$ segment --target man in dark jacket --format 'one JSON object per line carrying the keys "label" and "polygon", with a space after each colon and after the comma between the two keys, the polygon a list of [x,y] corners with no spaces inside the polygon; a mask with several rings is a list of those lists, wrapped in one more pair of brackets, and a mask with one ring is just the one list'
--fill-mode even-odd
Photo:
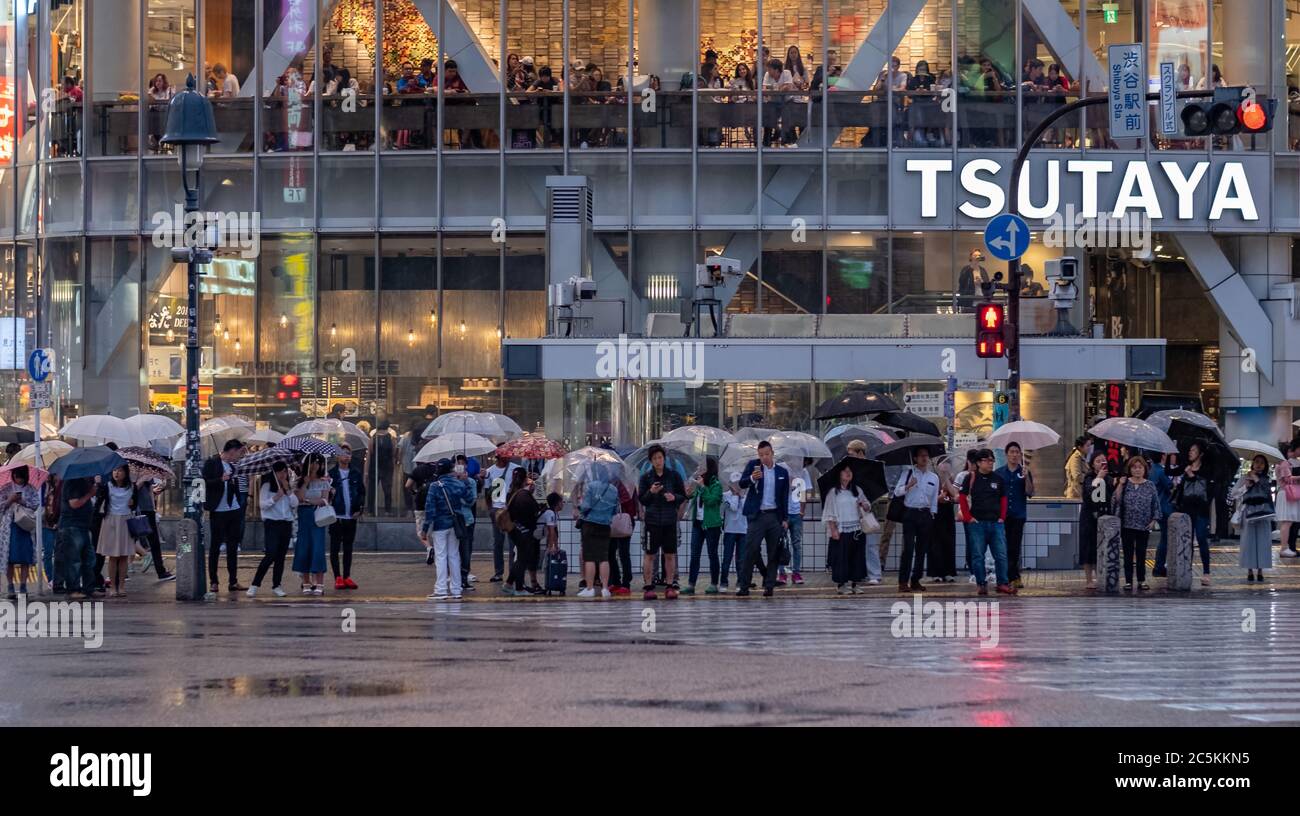
{"label": "man in dark jacket", "polygon": [[[638,489],[638,500],[643,507],[646,534],[643,558],[644,600],[656,599],[653,582],[655,555],[662,550],[664,557],[664,576],[677,575],[676,563],[678,523],[678,507],[686,501],[685,488],[682,478],[675,470],[665,467],[666,453],[661,445],[652,445],[649,450],[651,469],[640,477]],[[675,580],[664,593],[667,599],[678,598],[679,588]]]}
{"label": "man in dark jacket", "polygon": [[247,590],[237,581],[238,553],[242,540],[244,516],[244,501],[241,495],[239,478],[233,473],[233,466],[243,455],[245,448],[241,441],[232,439],[226,442],[221,453],[205,461],[202,471],[205,487],[204,507],[209,513],[211,540],[209,552],[209,568],[210,592],[218,592],[218,568],[221,544],[225,544],[228,576],[228,589],[232,592]]}
{"label": "man in dark jacket", "polygon": [[748,596],[755,561],[759,556],[759,543],[766,542],[768,568],[764,580],[764,597],[772,597],[776,583],[783,536],[788,524],[789,473],[785,467],[776,463],[772,446],[765,440],[758,444],[759,458],[750,462],[742,473],[738,486],[748,490],[742,512],[748,521],[745,554],[738,576],[738,596]]}
{"label": "man in dark jacket", "polygon": [[994,557],[997,592],[1001,594],[1017,594],[1009,581],[1005,528],[1008,506],[1007,486],[1002,478],[993,468],[995,457],[990,449],[981,449],[978,455],[977,470],[962,483],[960,498],[961,518],[966,524],[968,561],[978,583],[980,595],[987,595],[985,564],[985,551],[991,549]]}
{"label": "man in dark jacket", "polygon": [[[333,508],[337,519],[330,527],[330,559],[336,590],[356,589],[357,585],[350,576],[357,520],[363,514],[365,503],[365,493],[364,478],[360,468],[352,468],[352,452],[348,443],[342,443],[334,467],[329,471],[333,492]],[[341,549],[343,557],[341,571],[339,557]]]}

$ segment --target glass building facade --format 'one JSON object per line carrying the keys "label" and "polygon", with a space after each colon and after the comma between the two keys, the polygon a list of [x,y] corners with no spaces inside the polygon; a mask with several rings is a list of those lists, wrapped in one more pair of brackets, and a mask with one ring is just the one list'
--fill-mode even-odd
{"label": "glass building facade", "polygon": [[[983,239],[969,228],[931,227],[897,217],[898,163],[917,157],[1009,156],[1042,117],[1079,96],[1103,92],[1107,45],[1143,42],[1153,82],[1161,62],[1175,62],[1183,89],[1247,84],[1279,102],[1272,134],[1255,139],[1150,137],[1137,144],[1112,140],[1102,108],[1079,113],[1046,132],[1042,149],[1063,161],[1138,153],[1154,165],[1167,156],[1261,155],[1272,181],[1266,218],[1252,232],[1286,240],[1300,229],[1300,6],[1293,0],[752,0],[100,0],[2,0],[0,18],[0,417],[27,412],[24,350],[49,345],[57,354],[55,421],[90,412],[180,411],[183,399],[185,269],[169,257],[182,197],[177,161],[160,141],[169,96],[193,73],[213,103],[220,139],[204,162],[202,207],[224,217],[216,260],[202,278],[203,414],[241,413],[281,429],[342,404],[345,416],[403,426],[427,407],[497,410],[578,446],[608,433],[612,383],[574,379],[508,380],[503,375],[503,340],[547,336],[547,176],[584,176],[595,198],[589,254],[602,299],[620,303],[623,331],[640,335],[652,314],[671,312],[709,252],[745,258],[744,278],[723,307],[729,314],[904,315],[960,311],[959,271]],[[647,439],[681,422],[811,427],[810,414],[843,382],[711,381],[699,388],[642,383],[638,432]],[[1187,305],[1207,307],[1177,252],[1158,250],[1121,305],[1098,286],[1083,307],[1105,337],[1167,337],[1170,365],[1218,354],[1219,324],[1162,319],[1162,295],[1187,290]],[[1070,403],[1069,424],[1082,424],[1082,386],[1061,386]],[[1037,235],[1026,261],[1040,272],[1048,252]],[[1105,256],[1093,259],[1098,282],[1110,275]],[[900,394],[912,386],[901,380],[878,384]]]}

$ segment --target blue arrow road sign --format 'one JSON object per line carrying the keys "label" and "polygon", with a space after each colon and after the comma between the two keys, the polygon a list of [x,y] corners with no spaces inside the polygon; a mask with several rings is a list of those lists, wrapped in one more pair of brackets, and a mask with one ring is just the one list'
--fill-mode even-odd
{"label": "blue arrow road sign", "polygon": [[1030,243],[1030,230],[1026,221],[1018,215],[1005,213],[995,217],[988,223],[984,235],[985,244],[990,254],[998,260],[1009,261],[1018,259],[1024,255]]}
{"label": "blue arrow road sign", "polygon": [[53,370],[52,360],[44,348],[37,348],[30,352],[27,363],[27,371],[33,382],[44,382]]}

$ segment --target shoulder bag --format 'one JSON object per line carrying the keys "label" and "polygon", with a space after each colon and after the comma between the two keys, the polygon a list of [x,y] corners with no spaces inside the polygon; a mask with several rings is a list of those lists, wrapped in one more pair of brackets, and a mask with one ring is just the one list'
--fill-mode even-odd
{"label": "shoulder bag", "polygon": [[874,513],[870,508],[865,508],[860,504],[857,506],[860,526],[863,533],[867,535],[873,535],[878,534],[882,531],[882,527]]}
{"label": "shoulder bag", "polygon": [[19,504],[15,509],[13,518],[15,525],[26,532],[31,533],[35,532],[37,524],[37,520],[36,511]]}
{"label": "shoulder bag", "polygon": [[337,521],[337,515],[332,505],[328,504],[317,507],[314,513],[314,520],[317,527],[328,527]]}
{"label": "shoulder bag", "polygon": [[[906,508],[905,503],[906,490],[903,495],[896,495],[892,496],[888,505],[886,517],[888,521],[896,523],[903,523]],[[909,467],[907,477],[903,480],[904,484],[910,479],[913,471]]]}
{"label": "shoulder bag", "polygon": [[468,533],[468,526],[464,518],[458,510],[453,507],[448,492],[440,480],[437,484],[443,493],[448,509],[453,521],[453,528],[458,539],[463,539],[467,537]]}
{"label": "shoulder bag", "polygon": [[148,517],[141,515],[133,515],[127,519],[127,526],[129,535],[133,538],[148,538],[153,532],[152,526]]}

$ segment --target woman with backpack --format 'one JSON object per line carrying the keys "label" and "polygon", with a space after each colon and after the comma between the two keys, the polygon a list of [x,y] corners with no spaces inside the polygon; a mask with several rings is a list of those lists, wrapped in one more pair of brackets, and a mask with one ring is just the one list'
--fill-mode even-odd
{"label": "woman with backpack", "polygon": [[1204,451],[1200,442],[1193,441],[1189,447],[1186,456],[1187,462],[1173,490],[1172,499],[1176,512],[1185,513],[1191,518],[1194,534],[1199,547],[1203,570],[1201,586],[1210,586],[1209,515],[1216,485],[1207,473],[1203,473],[1204,464]]}
{"label": "woman with backpack", "polygon": [[[527,470],[518,466],[512,472],[506,503],[503,512],[510,524],[507,534],[514,548],[515,560],[511,565],[509,574],[502,587],[502,595],[523,596],[544,593],[537,580],[539,545],[534,533],[541,510],[529,486]],[[525,572],[531,581],[525,589]]]}

